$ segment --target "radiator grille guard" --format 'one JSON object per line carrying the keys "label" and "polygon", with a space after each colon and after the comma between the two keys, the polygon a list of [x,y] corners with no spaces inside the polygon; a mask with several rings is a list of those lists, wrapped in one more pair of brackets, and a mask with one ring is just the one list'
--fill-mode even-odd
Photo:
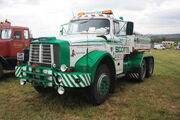
{"label": "radiator grille guard", "polygon": [[54,64],[54,51],[53,46],[54,48],[53,44],[31,44],[30,47],[29,61],[30,63],[34,63],[46,65],[50,65]]}

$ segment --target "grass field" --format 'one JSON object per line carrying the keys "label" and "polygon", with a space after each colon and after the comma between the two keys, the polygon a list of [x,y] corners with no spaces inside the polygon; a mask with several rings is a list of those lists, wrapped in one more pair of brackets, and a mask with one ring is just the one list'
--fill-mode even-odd
{"label": "grass field", "polygon": [[61,96],[55,93],[43,95],[38,94],[28,83],[26,86],[20,86],[18,80],[14,77],[13,73],[9,73],[4,76],[0,81],[0,120],[10,120],[8,119],[18,120],[22,119],[29,120],[91,120],[180,120],[180,51],[176,50],[152,50],[151,52],[155,57],[155,69],[154,73],[152,77],[147,79],[142,83],[137,83],[129,80],[123,79],[119,79],[117,84],[117,88],[114,94],[110,95],[107,101],[103,104],[95,107],[88,103],[86,97],[85,92],[81,92],[82,89],[78,90],[73,90],[67,91],[65,95]]}

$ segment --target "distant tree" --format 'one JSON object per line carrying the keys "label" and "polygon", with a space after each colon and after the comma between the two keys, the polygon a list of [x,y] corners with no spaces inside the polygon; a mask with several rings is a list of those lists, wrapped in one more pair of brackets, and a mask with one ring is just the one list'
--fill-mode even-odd
{"label": "distant tree", "polygon": [[166,41],[166,37],[162,37],[162,41]]}

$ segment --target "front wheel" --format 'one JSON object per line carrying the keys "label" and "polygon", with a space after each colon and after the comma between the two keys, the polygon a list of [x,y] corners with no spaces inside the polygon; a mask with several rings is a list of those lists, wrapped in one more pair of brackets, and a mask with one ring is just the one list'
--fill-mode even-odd
{"label": "front wheel", "polygon": [[0,79],[2,77],[3,73],[3,67],[1,63],[0,64]]}
{"label": "front wheel", "polygon": [[95,78],[94,82],[90,88],[90,98],[93,105],[98,105],[104,102],[106,99],[109,93],[110,87],[110,73],[108,68],[105,64],[101,64],[96,71]]}

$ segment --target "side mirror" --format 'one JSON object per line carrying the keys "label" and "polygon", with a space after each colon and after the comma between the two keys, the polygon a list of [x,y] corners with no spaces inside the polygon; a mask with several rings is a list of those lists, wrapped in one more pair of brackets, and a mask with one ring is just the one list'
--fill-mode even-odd
{"label": "side mirror", "polygon": [[61,29],[60,32],[61,35],[63,35],[63,29]]}
{"label": "side mirror", "polygon": [[134,23],[132,22],[127,22],[126,35],[132,35],[133,33]]}

